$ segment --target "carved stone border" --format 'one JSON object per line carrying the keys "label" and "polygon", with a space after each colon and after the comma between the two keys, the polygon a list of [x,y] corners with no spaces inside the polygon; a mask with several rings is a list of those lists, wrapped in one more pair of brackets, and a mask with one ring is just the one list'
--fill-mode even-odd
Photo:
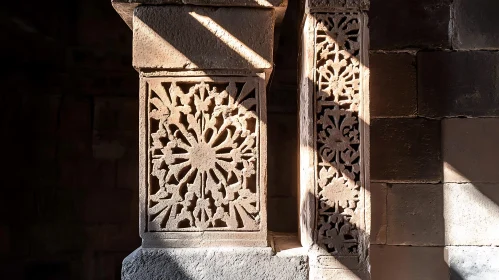
{"label": "carved stone border", "polygon": [[[369,244],[370,218],[369,157],[369,101],[368,80],[369,76],[368,59],[368,40],[367,17],[363,12],[329,12],[305,14],[302,32],[301,60],[299,121],[300,133],[300,235],[302,246],[310,248],[311,256],[311,279],[324,277],[334,270],[355,271],[363,277],[367,278],[368,263],[367,254]],[[319,199],[318,164],[317,111],[317,98],[321,93],[317,91],[318,59],[316,50],[317,46],[317,34],[318,18],[331,17],[342,17],[346,15],[358,17],[359,23],[359,37],[358,72],[360,98],[356,110],[359,120],[358,127],[360,134],[360,172],[358,180],[360,187],[356,210],[362,212],[357,225],[358,239],[358,256],[329,251],[318,237]],[[336,34],[340,40],[344,40],[343,34]],[[350,202],[345,201],[343,206],[347,208]],[[337,91],[339,86],[335,85],[330,87]],[[327,270],[318,272],[314,268]]]}
{"label": "carved stone border", "polygon": [[[223,74],[219,71],[214,75],[197,71],[196,73],[189,72],[168,72],[169,76],[159,76],[152,73],[145,75],[141,74],[140,93],[140,116],[139,120],[140,130],[139,146],[140,150],[140,234],[143,239],[143,247],[194,247],[228,245],[239,246],[252,246],[263,247],[267,246],[267,219],[266,194],[267,190],[266,173],[267,168],[266,153],[267,146],[266,115],[265,74],[261,73],[248,76],[234,76],[229,73]],[[194,83],[227,82],[234,81],[239,82],[254,81],[256,85],[257,110],[259,131],[258,136],[258,161],[256,181],[258,186],[259,226],[250,230],[239,229],[235,230],[207,230],[203,229],[186,231],[152,231],[148,230],[148,196],[149,180],[151,172],[149,147],[151,139],[149,132],[149,89],[148,82],[157,80],[167,82],[189,82]]]}

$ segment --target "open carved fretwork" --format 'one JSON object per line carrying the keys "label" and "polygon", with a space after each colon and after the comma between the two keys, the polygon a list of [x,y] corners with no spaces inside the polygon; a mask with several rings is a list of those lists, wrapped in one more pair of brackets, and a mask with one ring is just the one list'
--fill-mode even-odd
{"label": "open carved fretwork", "polygon": [[213,79],[209,78],[186,78],[152,78],[147,80],[148,143],[148,160],[147,223],[148,231],[174,232],[179,231],[257,231],[261,228],[260,221],[259,166],[259,126],[258,109],[259,87],[256,79],[242,77]]}
{"label": "open carved fretwork", "polygon": [[359,255],[359,235],[360,221],[363,217],[363,210],[359,209],[361,185],[360,147],[361,143],[359,112],[361,92],[361,20],[359,14],[353,13],[332,13],[328,14],[315,14],[315,55],[314,92],[316,127],[316,185],[317,209],[316,232],[317,244],[333,255],[344,256]]}

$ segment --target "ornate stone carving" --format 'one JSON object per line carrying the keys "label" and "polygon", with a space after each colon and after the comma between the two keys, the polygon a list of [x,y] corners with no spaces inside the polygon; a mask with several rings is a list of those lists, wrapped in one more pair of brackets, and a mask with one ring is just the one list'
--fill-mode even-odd
{"label": "ornate stone carving", "polygon": [[147,227],[147,231],[159,232],[226,231],[257,231],[261,229],[260,211],[259,156],[259,84],[256,78],[151,78],[147,80],[148,148]]}
{"label": "ornate stone carving", "polygon": [[359,248],[359,223],[363,213],[357,208],[361,189],[360,140],[360,130],[359,115],[361,74],[360,59],[360,26],[361,21],[357,13],[336,13],[334,14],[316,14],[315,35],[315,83],[316,149],[316,159],[317,167],[316,171],[317,223],[317,243],[331,254],[341,256],[357,255]]}

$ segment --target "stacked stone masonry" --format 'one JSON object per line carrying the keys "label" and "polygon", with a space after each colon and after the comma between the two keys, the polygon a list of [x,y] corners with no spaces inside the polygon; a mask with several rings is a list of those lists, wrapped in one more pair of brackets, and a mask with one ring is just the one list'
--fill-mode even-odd
{"label": "stacked stone masonry", "polygon": [[[497,279],[499,270],[495,264],[487,261],[498,257],[496,227],[499,210],[496,169],[499,164],[496,143],[499,93],[497,69],[497,37],[494,33],[497,20],[492,11],[496,9],[497,1],[459,1],[421,1],[406,5],[398,10],[405,19],[379,16],[391,1],[371,2],[371,92],[372,100],[371,142],[372,202],[372,226],[371,243],[380,245],[372,245],[371,264],[372,279]],[[378,27],[389,21],[391,26],[406,30],[402,32],[386,32]],[[465,220],[474,220],[469,225]]]}

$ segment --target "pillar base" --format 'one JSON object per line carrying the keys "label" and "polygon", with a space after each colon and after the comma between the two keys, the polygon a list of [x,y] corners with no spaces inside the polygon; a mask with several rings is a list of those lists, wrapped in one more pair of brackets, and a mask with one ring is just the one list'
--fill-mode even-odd
{"label": "pillar base", "polygon": [[281,253],[275,254],[272,248],[247,248],[225,247],[199,248],[178,248],[156,249],[140,247],[124,259],[122,269],[122,280],[153,280],[187,279],[192,280],[201,279],[206,280],[210,279],[217,280],[270,279],[283,279],[303,280],[308,279],[308,258],[306,254],[298,253]]}

